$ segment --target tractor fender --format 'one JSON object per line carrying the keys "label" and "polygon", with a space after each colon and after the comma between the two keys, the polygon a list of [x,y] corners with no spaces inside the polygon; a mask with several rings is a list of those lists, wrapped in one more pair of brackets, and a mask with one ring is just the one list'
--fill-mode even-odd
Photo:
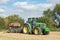
{"label": "tractor fender", "polygon": [[45,28],[45,30],[44,28],[45,32],[49,32],[50,31],[49,28]]}
{"label": "tractor fender", "polygon": [[44,28],[42,32],[43,32],[43,35],[48,35],[50,30],[48,29],[50,28]]}

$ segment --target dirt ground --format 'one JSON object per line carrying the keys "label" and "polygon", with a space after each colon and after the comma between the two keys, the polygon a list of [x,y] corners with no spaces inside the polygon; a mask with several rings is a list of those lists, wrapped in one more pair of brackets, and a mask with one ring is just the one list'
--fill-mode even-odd
{"label": "dirt ground", "polygon": [[12,33],[0,32],[0,40],[60,40],[60,32],[50,32],[50,34],[48,35],[34,35],[28,34],[16,33]]}

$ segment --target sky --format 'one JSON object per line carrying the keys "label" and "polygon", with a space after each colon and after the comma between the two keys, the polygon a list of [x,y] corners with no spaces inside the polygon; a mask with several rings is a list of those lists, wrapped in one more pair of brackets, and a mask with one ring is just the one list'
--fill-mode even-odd
{"label": "sky", "polygon": [[3,17],[7,17],[7,16],[16,14],[25,19],[26,20],[28,19],[26,18],[33,17],[39,17],[43,15],[43,11],[49,9],[47,8],[53,9],[56,4],[60,4],[60,0],[0,0],[0,16]]}

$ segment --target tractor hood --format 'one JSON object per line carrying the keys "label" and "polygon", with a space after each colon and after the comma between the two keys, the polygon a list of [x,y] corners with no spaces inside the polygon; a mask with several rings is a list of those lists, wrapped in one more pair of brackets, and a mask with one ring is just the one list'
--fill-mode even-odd
{"label": "tractor hood", "polygon": [[41,26],[45,24],[46,23],[38,23],[37,21],[36,26]]}

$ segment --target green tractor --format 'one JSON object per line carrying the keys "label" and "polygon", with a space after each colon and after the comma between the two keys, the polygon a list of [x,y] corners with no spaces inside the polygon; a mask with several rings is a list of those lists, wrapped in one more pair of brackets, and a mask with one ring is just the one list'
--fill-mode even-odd
{"label": "green tractor", "polygon": [[31,33],[35,34],[36,35],[42,34],[45,35],[49,34],[49,28],[47,28],[45,23],[40,22],[39,18],[28,18],[28,20],[24,25],[22,29],[22,32],[26,34]]}

